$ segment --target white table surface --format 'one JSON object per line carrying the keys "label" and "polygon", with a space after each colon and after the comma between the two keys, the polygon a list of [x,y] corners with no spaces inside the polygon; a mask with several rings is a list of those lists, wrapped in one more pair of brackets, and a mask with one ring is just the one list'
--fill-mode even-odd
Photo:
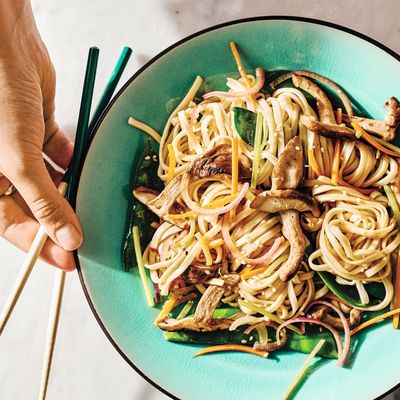
{"label": "white table surface", "polygon": [[[88,47],[96,44],[101,49],[96,89],[102,88],[123,45],[132,46],[134,53],[122,81],[124,81],[148,60],[166,47],[189,34],[212,25],[233,19],[261,15],[298,15],[328,20],[353,28],[378,40],[399,53],[400,5],[399,0],[322,0],[318,1],[294,0],[267,1],[263,0],[93,0],[77,0],[59,1],[32,0],[38,26],[47,45],[58,75],[57,108],[58,121],[69,135],[73,136],[77,117],[84,70]],[[69,273],[67,279],[62,313],[48,393],[48,399],[64,400],[68,399],[158,400],[167,398],[147,383],[125,363],[105,337],[91,313],[80,286],[76,273]],[[43,349],[54,269],[42,263],[38,263],[7,327],[0,340],[0,400],[36,399],[38,394]],[[24,257],[22,253],[0,238],[0,307],[4,301]]]}

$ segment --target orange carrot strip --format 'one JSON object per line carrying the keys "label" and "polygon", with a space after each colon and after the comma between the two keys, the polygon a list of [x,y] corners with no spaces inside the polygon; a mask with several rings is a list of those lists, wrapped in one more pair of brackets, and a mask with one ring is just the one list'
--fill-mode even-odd
{"label": "orange carrot strip", "polygon": [[337,111],[336,116],[336,120],[338,125],[342,124],[342,108],[338,108]]}
{"label": "orange carrot strip", "polygon": [[173,295],[171,295],[169,299],[165,302],[159,314],[156,318],[153,324],[156,325],[161,321],[166,318],[171,311],[175,308],[176,300],[177,300],[175,296]]}
{"label": "orange carrot strip", "polygon": [[220,345],[212,346],[205,348],[194,354],[193,358],[206,354],[217,352],[234,351],[250,353],[251,354],[266,358],[269,354],[268,352],[258,351],[249,346],[234,344],[226,344],[224,345]]}
{"label": "orange carrot strip", "polygon": [[335,144],[334,158],[333,162],[332,171],[332,175],[331,179],[333,184],[336,185],[338,184],[339,173],[340,155],[341,148],[339,139],[336,139]]}
{"label": "orange carrot strip", "polygon": [[400,157],[400,153],[388,149],[384,146],[379,143],[370,135],[363,129],[361,127],[357,122],[353,122],[351,123],[354,129],[360,133],[362,138],[372,146],[386,154],[395,157]]}
{"label": "orange carrot strip", "polygon": [[245,82],[247,87],[251,87],[251,83],[246,73],[240,58],[236,45],[234,41],[231,41],[230,43],[230,47],[236,63],[238,68],[238,70],[241,76]]}
{"label": "orange carrot strip", "polygon": [[395,309],[379,315],[361,324],[355,328],[350,331],[350,334],[353,335],[366,328],[384,319],[389,317],[400,313],[400,308],[396,308],[398,309]]}
{"label": "orange carrot strip", "polygon": [[176,164],[176,161],[174,149],[171,143],[167,146],[169,155],[169,160],[168,173],[166,181],[167,184],[171,182],[174,177]]}
{"label": "orange carrot strip", "polygon": [[249,278],[262,272],[268,268],[268,266],[263,266],[265,267],[261,267],[244,272],[246,273],[240,274],[242,278],[240,279],[245,280]]}
{"label": "orange carrot strip", "polygon": [[253,270],[253,267],[248,265],[249,266],[246,266],[239,274],[241,275],[245,274],[245,273],[250,271]]}
{"label": "orange carrot strip", "polygon": [[308,150],[309,164],[314,172],[316,173],[317,177],[322,175],[322,173],[319,167],[315,158],[314,152],[312,148],[309,148]]}

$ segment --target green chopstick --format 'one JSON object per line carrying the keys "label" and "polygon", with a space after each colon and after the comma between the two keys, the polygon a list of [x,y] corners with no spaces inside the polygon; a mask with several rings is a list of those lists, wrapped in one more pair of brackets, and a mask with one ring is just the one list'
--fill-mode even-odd
{"label": "green chopstick", "polygon": [[124,71],[128,61],[132,53],[132,49],[128,47],[124,47],[115,65],[111,75],[107,84],[97,105],[90,122],[88,130],[89,130],[89,137],[92,135],[93,129],[100,117],[103,112],[109,103],[117,86]]}
{"label": "green chopstick", "polygon": [[[77,151],[77,160],[75,164],[74,160],[70,163],[75,167],[70,173],[70,179],[67,198],[74,209],[75,207],[76,199],[77,183],[78,181],[84,154],[88,149],[89,143],[91,138],[94,133],[94,128],[101,115],[108,105],[124,71],[128,61],[133,51],[128,47],[124,47],[116,63],[106,86],[102,94],[99,102],[94,112],[89,125],[87,125],[90,113],[90,106],[86,107],[85,120],[86,131],[78,142],[76,139],[75,146],[79,147]],[[78,119],[77,138],[78,138],[79,119]],[[92,98],[93,91],[92,90],[91,97]]]}
{"label": "green chopstick", "polygon": [[76,132],[75,143],[73,154],[69,167],[64,176],[63,181],[68,182],[68,190],[66,196],[67,199],[74,208],[75,196],[73,196],[74,190],[71,189],[74,187],[83,153],[87,142],[89,133],[88,126],[93,95],[99,53],[99,49],[96,47],[91,47],[89,51],[84,82]]}

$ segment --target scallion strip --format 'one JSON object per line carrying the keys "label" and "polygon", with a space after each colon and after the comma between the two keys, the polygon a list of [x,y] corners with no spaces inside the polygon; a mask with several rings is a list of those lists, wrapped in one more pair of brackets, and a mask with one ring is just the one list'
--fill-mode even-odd
{"label": "scallion strip", "polygon": [[325,343],[325,339],[321,339],[317,344],[312,351],[308,356],[304,363],[296,375],[293,381],[288,388],[284,394],[281,400],[285,400],[289,399],[291,394],[301,380],[304,374],[306,373],[307,369],[319,351]]}
{"label": "scallion strip", "polygon": [[384,188],[386,195],[388,199],[389,205],[391,208],[396,219],[398,225],[400,228],[400,212],[398,203],[394,194],[390,186],[389,185],[385,185]]}
{"label": "scallion strip", "polygon": [[142,253],[140,243],[140,238],[138,226],[134,226],[132,230],[133,234],[133,238],[135,253],[138,265],[139,272],[142,284],[145,294],[147,302],[150,307],[154,307],[155,304],[146,273]]}
{"label": "scallion strip", "polygon": [[261,155],[261,148],[263,125],[263,116],[259,111],[257,114],[255,134],[254,142],[253,159],[252,171],[251,184],[251,188],[254,189],[256,188],[257,180],[259,172],[260,161]]}
{"label": "scallion strip", "polygon": [[189,300],[182,309],[178,315],[176,319],[179,320],[184,318],[188,315],[191,310],[193,305],[193,301],[191,300]]}

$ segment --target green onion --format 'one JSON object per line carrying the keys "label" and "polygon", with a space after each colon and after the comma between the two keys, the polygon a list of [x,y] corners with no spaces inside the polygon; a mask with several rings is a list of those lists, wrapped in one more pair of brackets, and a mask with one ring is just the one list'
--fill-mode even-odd
{"label": "green onion", "polygon": [[193,305],[193,301],[191,300],[189,300],[182,309],[176,318],[178,320],[185,318],[189,313],[191,310]]}
{"label": "green onion", "polygon": [[[270,320],[279,324],[281,324],[285,321],[273,314],[267,311],[263,308],[252,304],[249,302],[245,300],[237,300],[240,305],[250,309],[265,316],[270,319]],[[292,325],[288,325],[285,327],[301,335],[302,331],[296,327]]]}
{"label": "green onion", "polygon": [[398,203],[394,194],[390,186],[389,185],[385,185],[384,188],[386,195],[388,199],[389,205],[391,208],[393,212],[397,222],[397,223],[400,228],[400,212]]}
{"label": "green onion", "polygon": [[133,226],[132,230],[133,234],[133,238],[135,253],[138,265],[139,272],[141,280],[144,290],[147,302],[150,307],[154,307],[154,299],[150,287],[146,273],[141,249],[140,244],[140,239],[139,230],[137,226]]}
{"label": "green onion", "polygon": [[258,112],[257,115],[255,135],[254,141],[253,162],[252,169],[251,188],[255,190],[257,181],[261,156],[261,144],[262,140],[263,122],[263,118],[262,114]]}
{"label": "green onion", "polygon": [[282,398],[282,400],[287,400],[290,396],[293,391],[301,380],[303,376],[306,372],[308,368],[312,361],[324,344],[326,340],[322,339],[321,339],[310,354],[308,356],[304,363],[297,374],[296,375],[293,381],[284,394]]}
{"label": "green onion", "polygon": [[400,153],[400,148],[382,139],[378,138],[374,136],[374,138],[377,142],[386,147],[396,152]]}

